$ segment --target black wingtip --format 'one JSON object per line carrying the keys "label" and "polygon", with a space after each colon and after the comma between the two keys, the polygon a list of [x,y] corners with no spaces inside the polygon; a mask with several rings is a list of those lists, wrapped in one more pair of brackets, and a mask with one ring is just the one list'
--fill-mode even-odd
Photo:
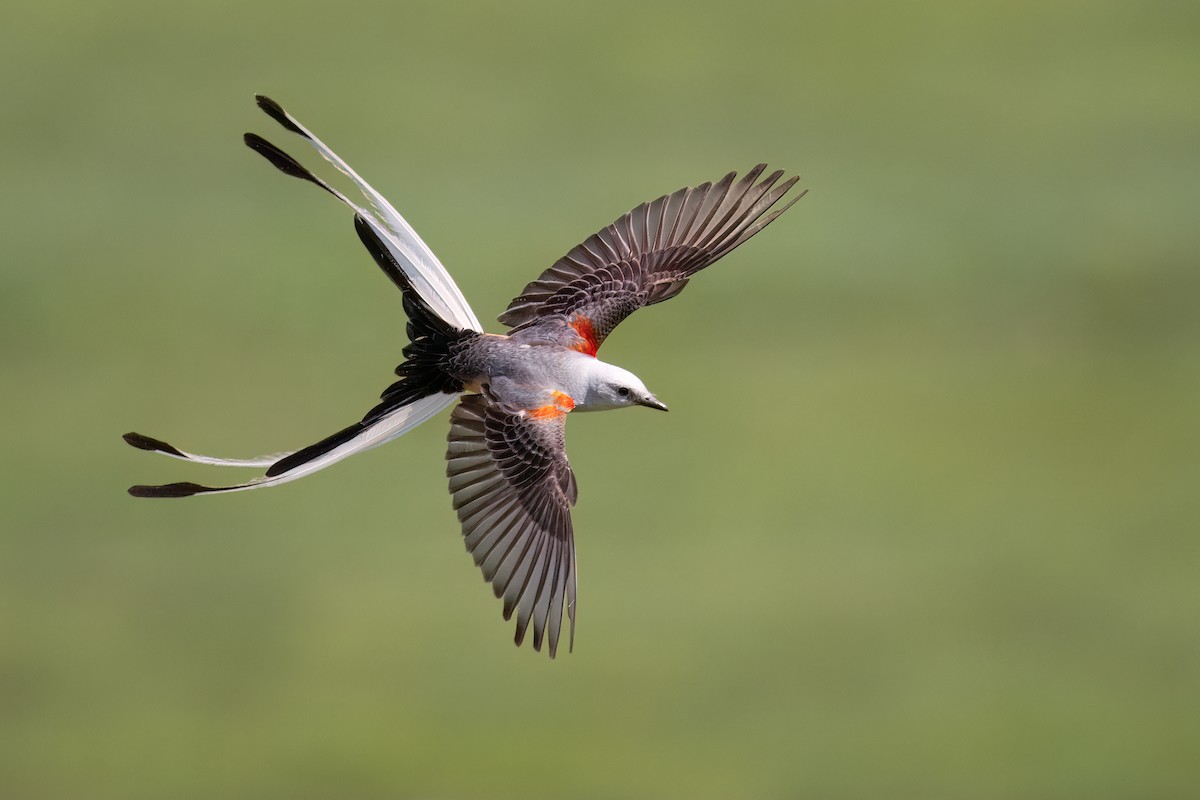
{"label": "black wingtip", "polygon": [[166,442],[134,432],[128,432],[122,437],[127,444],[138,449],[154,452],[161,452],[180,457],[187,458],[184,454],[176,448]]}
{"label": "black wingtip", "polygon": [[279,124],[290,131],[308,138],[306,133],[292,121],[282,107],[275,101],[264,95],[256,94],[255,98],[257,106],[261,109]]}
{"label": "black wingtip", "polygon": [[136,485],[129,488],[128,492],[131,496],[143,498],[174,498],[190,496],[212,490],[207,487],[188,482],[181,482],[156,486]]}

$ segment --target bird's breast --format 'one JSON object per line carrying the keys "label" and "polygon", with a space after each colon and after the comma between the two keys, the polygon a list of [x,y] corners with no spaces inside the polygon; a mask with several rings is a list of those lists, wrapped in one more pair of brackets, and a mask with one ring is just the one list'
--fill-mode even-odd
{"label": "bird's breast", "polygon": [[473,375],[464,377],[463,383],[469,390],[478,391],[484,382],[495,386],[500,383],[511,384],[530,390],[562,393],[578,404],[586,397],[588,361],[594,363],[595,359],[563,347],[546,345],[532,345],[510,341],[487,340],[481,343],[480,353],[475,353]]}

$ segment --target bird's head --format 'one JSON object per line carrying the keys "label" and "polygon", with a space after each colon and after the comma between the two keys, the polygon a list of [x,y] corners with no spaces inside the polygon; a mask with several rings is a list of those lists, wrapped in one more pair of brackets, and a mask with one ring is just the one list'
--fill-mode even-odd
{"label": "bird's head", "polygon": [[576,405],[576,410],[605,410],[640,405],[664,411],[668,410],[667,406],[657,399],[637,376],[627,370],[592,358],[588,377],[586,397],[584,403]]}

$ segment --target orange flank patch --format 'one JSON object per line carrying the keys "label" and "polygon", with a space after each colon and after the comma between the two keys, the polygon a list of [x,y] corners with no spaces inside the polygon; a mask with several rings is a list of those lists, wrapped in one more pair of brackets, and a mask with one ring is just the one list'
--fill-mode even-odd
{"label": "orange flank patch", "polygon": [[592,322],[587,317],[581,316],[577,316],[570,324],[580,337],[581,341],[572,348],[587,355],[595,357],[598,350],[598,344]]}
{"label": "orange flank patch", "polygon": [[551,391],[552,402],[546,405],[532,409],[526,412],[529,417],[538,420],[548,420],[560,418],[574,408],[575,404],[570,396],[561,392]]}

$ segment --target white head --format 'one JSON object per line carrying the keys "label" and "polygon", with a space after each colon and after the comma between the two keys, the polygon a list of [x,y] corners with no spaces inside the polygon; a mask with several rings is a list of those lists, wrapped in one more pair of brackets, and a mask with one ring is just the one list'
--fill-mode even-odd
{"label": "white head", "polygon": [[664,411],[668,410],[666,405],[657,400],[638,377],[627,370],[593,358],[590,362],[587,376],[586,391],[583,402],[576,401],[575,411],[605,410],[637,405],[641,405]]}

